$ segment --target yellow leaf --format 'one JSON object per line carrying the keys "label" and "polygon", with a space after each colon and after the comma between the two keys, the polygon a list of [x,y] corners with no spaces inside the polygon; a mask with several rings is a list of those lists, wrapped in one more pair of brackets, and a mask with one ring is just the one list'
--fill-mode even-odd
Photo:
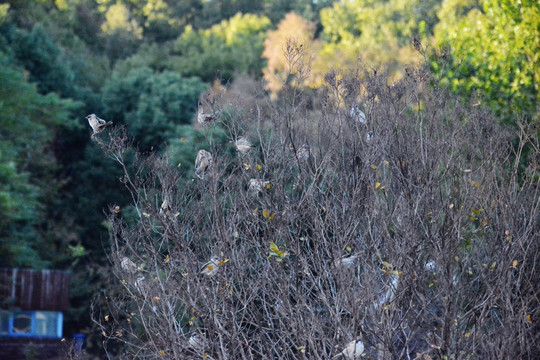
{"label": "yellow leaf", "polygon": [[384,163],[388,168],[389,166],[389,162],[385,160]]}
{"label": "yellow leaf", "polygon": [[[284,250],[280,250],[277,245],[273,242],[271,242],[270,246],[271,254],[269,255],[273,256],[272,255],[276,256],[276,255],[281,258],[284,258],[282,257],[286,256],[286,252]],[[281,259],[277,259],[277,261],[281,261]]]}
{"label": "yellow leaf", "polygon": [[471,335],[470,331],[469,333],[468,331],[465,335],[466,338],[469,338]]}
{"label": "yellow leaf", "polygon": [[181,163],[179,162],[177,166],[179,169],[181,167]]}
{"label": "yellow leaf", "polygon": [[229,261],[229,259],[225,259],[225,258],[221,260],[220,260],[218,264],[218,266],[222,266],[223,265]]}
{"label": "yellow leaf", "polygon": [[386,305],[382,308],[386,310],[390,308],[392,306],[389,304],[387,305]]}
{"label": "yellow leaf", "polygon": [[348,247],[346,248],[347,252],[351,252],[352,250],[352,248],[350,247]]}
{"label": "yellow leaf", "polygon": [[260,164],[257,164],[257,169],[260,171],[262,168]]}
{"label": "yellow leaf", "polygon": [[270,250],[274,252],[280,251],[279,250],[278,245],[273,242],[271,242],[270,245]]}
{"label": "yellow leaf", "polygon": [[165,259],[165,263],[169,263],[170,262],[170,258],[169,254],[167,254]]}
{"label": "yellow leaf", "polygon": [[371,168],[374,170],[378,169],[377,168],[375,165],[371,165]]}
{"label": "yellow leaf", "polygon": [[455,206],[454,205],[453,203],[449,205],[450,210],[451,209]]}
{"label": "yellow leaf", "polygon": [[245,170],[249,170],[250,169],[250,165],[246,163],[244,163],[243,165],[245,169]]}
{"label": "yellow leaf", "polygon": [[267,184],[266,187],[266,189],[270,189],[270,184]]}
{"label": "yellow leaf", "polygon": [[530,313],[529,315],[526,316],[525,322],[529,324],[532,324],[531,317]]}
{"label": "yellow leaf", "polygon": [[382,263],[385,268],[391,268],[391,264],[385,261],[382,262]]}
{"label": "yellow leaf", "polygon": [[264,218],[267,218],[268,219],[270,214],[269,210],[265,209],[264,209],[262,213]]}
{"label": "yellow leaf", "polygon": [[164,355],[165,353],[165,351],[161,350],[159,351],[160,355]]}
{"label": "yellow leaf", "polygon": [[426,214],[429,216],[433,215],[432,214],[432,211],[431,211]]}
{"label": "yellow leaf", "polygon": [[381,185],[381,183],[380,182],[376,182],[375,184],[375,188],[378,189]]}
{"label": "yellow leaf", "polygon": [[493,262],[490,267],[489,270],[492,271],[495,269],[496,263],[497,262]]}
{"label": "yellow leaf", "polygon": [[513,260],[512,265],[513,268],[517,268],[516,267],[518,263],[518,261],[517,260]]}
{"label": "yellow leaf", "polygon": [[434,286],[434,283],[431,283],[427,286],[430,288]]}
{"label": "yellow leaf", "polygon": [[477,209],[473,209],[472,212],[476,215],[477,215],[481,212]]}
{"label": "yellow leaf", "polygon": [[185,140],[182,136],[180,139],[180,142],[184,142]]}
{"label": "yellow leaf", "polygon": [[459,257],[457,256],[455,256],[455,261],[458,262],[459,262]]}
{"label": "yellow leaf", "polygon": [[160,299],[160,297],[156,296],[152,299],[155,301],[159,301]]}
{"label": "yellow leaf", "polygon": [[269,221],[273,219],[274,218],[276,214],[271,215],[268,219]]}
{"label": "yellow leaf", "polygon": [[109,320],[109,315],[106,315],[105,317],[105,321],[108,322]]}
{"label": "yellow leaf", "polygon": [[144,212],[141,214],[146,217],[149,217],[150,215],[148,213]]}

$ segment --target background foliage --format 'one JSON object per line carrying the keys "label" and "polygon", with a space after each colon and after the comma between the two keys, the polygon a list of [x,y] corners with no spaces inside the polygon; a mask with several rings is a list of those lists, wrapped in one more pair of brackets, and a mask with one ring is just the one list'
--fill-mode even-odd
{"label": "background foliage", "polygon": [[[82,331],[92,334],[88,298],[109,285],[110,224],[104,218],[113,204],[128,208],[132,198],[119,181],[122,171],[91,141],[85,115],[92,113],[126,127],[139,151],[146,153],[169,151],[169,159],[187,178],[193,177],[192,165],[198,149],[208,137],[226,143],[243,131],[236,121],[245,114],[232,111],[229,104],[241,99],[235,108],[267,115],[290,111],[296,91],[304,91],[303,100],[308,108],[324,102],[320,89],[329,84],[328,71],[338,80],[348,73],[369,74],[384,73],[389,85],[410,77],[413,67],[428,61],[434,75],[428,86],[442,86],[496,114],[494,122],[538,125],[540,66],[540,7],[536,1],[491,0],[407,1],[213,0],[54,0],[26,1],[10,0],[0,5],[0,267],[60,268],[73,271],[72,310],[67,316],[66,335]],[[225,130],[202,128],[194,121],[199,96],[208,88],[218,89],[225,83],[222,114]],[[360,77],[355,89],[326,90],[328,97],[338,101],[336,109],[344,110],[347,93],[362,94],[367,88]],[[519,174],[537,174],[535,150],[528,146],[524,150]],[[291,35],[303,48],[301,57],[302,71],[287,59],[287,41]],[[97,337],[90,340],[88,351],[99,353],[100,341]],[[231,144],[218,149],[222,153],[235,153]],[[269,108],[262,105],[269,102],[280,105]],[[264,90],[257,85],[260,80],[266,81]]]}

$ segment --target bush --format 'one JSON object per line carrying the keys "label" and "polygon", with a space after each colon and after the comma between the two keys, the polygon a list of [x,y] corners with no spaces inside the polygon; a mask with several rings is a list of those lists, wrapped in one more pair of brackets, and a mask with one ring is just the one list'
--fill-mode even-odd
{"label": "bush", "polygon": [[[244,135],[256,146],[249,153],[230,155],[230,144],[209,139],[204,148],[214,158],[203,179],[184,179],[165,154],[139,155],[132,168],[126,168],[122,181],[131,193],[137,221],[129,225],[123,219],[123,209],[110,208],[113,271],[122,288],[112,292],[94,314],[108,345],[120,341],[126,358],[141,357],[187,359],[209,358],[304,359],[330,359],[352,340],[362,339],[366,359],[451,358],[538,358],[538,275],[535,269],[539,253],[539,207],[537,162],[530,163],[531,172],[518,177],[519,154],[525,143],[539,151],[533,129],[522,127],[513,146],[517,134],[497,123],[488,110],[463,103],[433,83],[430,73],[418,68],[395,85],[389,86],[384,75],[374,76],[360,70],[355,74],[330,73],[316,99],[309,99],[299,89],[285,86],[279,99],[239,107],[244,99],[228,99],[227,120],[212,126],[222,127],[233,141]],[[130,143],[124,130],[119,129],[107,141],[96,138],[106,154],[123,166]],[[350,108],[357,104],[365,114],[365,122],[351,116]]]}

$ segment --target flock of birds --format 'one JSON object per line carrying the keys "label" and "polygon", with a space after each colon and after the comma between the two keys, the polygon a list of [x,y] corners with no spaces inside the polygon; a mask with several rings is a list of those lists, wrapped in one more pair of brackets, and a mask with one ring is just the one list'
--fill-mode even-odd
{"label": "flock of birds", "polygon": [[[364,352],[364,345],[360,338],[356,338],[347,344],[342,351],[332,358],[335,359],[342,357],[349,360],[361,359]],[[200,179],[204,179],[205,174],[210,168],[214,161],[211,153],[201,148],[198,152],[195,162],[195,175]],[[213,256],[210,260],[201,267],[200,274],[211,277],[217,275],[219,268],[228,260]],[[104,120],[93,114],[86,116],[92,131],[92,138],[101,132],[107,127],[113,124],[113,122]],[[202,127],[218,120],[221,114],[220,112],[205,113],[201,102],[199,102],[197,117],[197,121]],[[251,151],[254,147],[246,137],[240,137],[234,142],[237,150],[240,154],[244,155]],[[261,192],[269,186],[270,182],[259,179],[251,179],[247,188],[252,192],[257,193]],[[122,269],[133,274],[142,272],[144,269],[138,266],[125,256],[120,263]],[[350,115],[353,120],[360,124],[366,124],[366,117],[358,105],[354,105],[350,111]],[[191,336],[189,340],[190,345],[194,348],[198,350],[206,346],[205,341],[201,334]],[[308,144],[303,144],[296,153],[298,159],[302,161],[307,161],[311,155],[311,151]],[[334,264],[348,267],[354,265],[358,255],[352,255],[336,260]],[[137,282],[144,280],[144,276],[137,277]],[[163,208],[166,201],[164,200]]]}

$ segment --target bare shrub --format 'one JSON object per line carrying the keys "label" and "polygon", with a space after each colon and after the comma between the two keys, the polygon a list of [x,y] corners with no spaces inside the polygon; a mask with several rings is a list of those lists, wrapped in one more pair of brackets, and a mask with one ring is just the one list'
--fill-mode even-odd
{"label": "bare shrub", "polygon": [[[209,126],[223,127],[232,141],[245,136],[255,147],[244,155],[235,151],[233,145],[207,137],[206,148],[214,159],[203,180],[181,173],[165,154],[135,155],[129,162],[124,159],[133,151],[122,132],[105,140],[95,139],[125,170],[123,181],[133,197],[132,212],[112,207],[110,214],[113,274],[120,282],[122,290],[108,294],[93,314],[107,342],[123,342],[125,358],[224,359],[330,359],[356,338],[364,342],[364,359],[449,359],[538,358],[538,312],[539,201],[537,173],[517,171],[523,146],[534,148],[533,162],[538,160],[536,129],[504,127],[484,108],[469,105],[440,88],[425,69],[411,69],[402,81],[388,86],[385,76],[359,69],[356,73],[329,73],[326,86],[313,95],[287,83],[276,101],[260,99],[240,108],[225,94],[228,118]],[[365,122],[350,112],[355,103],[364,114]],[[249,186],[253,178],[263,185],[255,190]],[[245,98],[236,103],[246,105]]]}

